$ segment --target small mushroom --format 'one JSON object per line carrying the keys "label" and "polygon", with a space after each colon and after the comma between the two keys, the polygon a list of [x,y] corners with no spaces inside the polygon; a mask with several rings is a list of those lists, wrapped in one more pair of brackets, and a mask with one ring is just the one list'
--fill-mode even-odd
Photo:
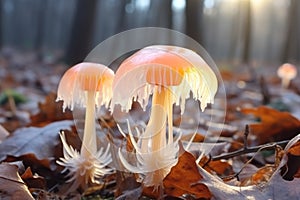
{"label": "small mushroom", "polygon": [[162,182],[165,177],[170,171],[171,167],[177,164],[179,148],[178,142],[180,135],[175,141],[173,137],[173,105],[180,105],[181,113],[184,113],[185,101],[192,93],[194,100],[200,100],[202,112],[208,103],[212,103],[217,90],[217,79],[213,71],[199,55],[188,49],[174,46],[156,45],[144,48],[134,54],[122,63],[116,73],[113,85],[113,91],[112,106],[119,104],[124,111],[128,112],[131,108],[132,100],[139,102],[145,111],[150,95],[152,95],[152,104],[150,118],[144,131],[141,133],[137,130],[138,139],[136,141],[128,123],[129,136],[136,151],[137,166],[134,166],[127,161],[120,150],[119,154],[122,164],[131,172],[142,174],[144,178],[143,182],[145,186],[151,186],[158,187]]}
{"label": "small mushroom", "polygon": [[68,191],[76,189],[80,186],[84,188],[91,182],[93,183],[98,181],[94,180],[104,175],[109,173],[113,170],[106,167],[112,160],[109,151],[110,146],[109,143],[105,152],[103,148],[97,151],[96,135],[95,108],[103,106],[108,107],[112,96],[112,84],[114,76],[114,72],[105,66],[100,64],[92,63],[80,63],[67,70],[59,83],[57,95],[57,101],[63,100],[63,111],[67,108],[72,110],[76,107],[86,107],[84,132],[82,144],[80,152],[79,152],[67,144],[64,132],[60,135],[63,145],[63,150],[64,158],[61,158],[57,163],[65,167],[65,171],[69,170],[68,178],[70,176],[69,182],[75,181]]}
{"label": "small mushroom", "polygon": [[282,79],[282,87],[284,88],[288,88],[291,80],[295,78],[297,75],[297,70],[296,66],[293,65],[288,63],[285,63],[279,67],[277,71],[277,75]]}

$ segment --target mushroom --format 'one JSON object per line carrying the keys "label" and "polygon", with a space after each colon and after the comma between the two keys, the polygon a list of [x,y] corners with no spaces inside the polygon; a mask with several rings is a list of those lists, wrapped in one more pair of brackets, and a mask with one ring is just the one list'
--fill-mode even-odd
{"label": "mushroom", "polygon": [[297,69],[294,65],[287,63],[286,63],[282,65],[278,68],[277,73],[277,74],[282,80],[282,87],[284,88],[288,88],[290,81],[296,77],[297,75]]}
{"label": "mushroom", "polygon": [[175,141],[173,137],[173,105],[180,105],[181,111],[181,115],[184,111],[185,105],[185,100],[190,97],[191,92],[195,100],[200,100],[201,104],[201,110],[203,111],[208,103],[212,103],[217,90],[217,78],[212,70],[200,56],[191,50],[175,46],[153,45],[142,49],[137,52],[128,58],[121,64],[116,73],[113,83],[113,90],[112,107],[119,104],[124,111],[129,112],[133,100],[138,102],[145,111],[150,96],[152,93],[152,104],[150,118],[144,131],[136,130],[138,138],[136,142],[128,121],[129,136],[136,152],[137,166],[130,164],[124,157],[120,149],[119,152],[120,159],[126,169],[132,172],[141,174],[144,178],[143,183],[146,186],[153,186],[157,188],[173,166],[177,163],[179,148],[178,142],[180,135]]}
{"label": "mushroom", "polygon": [[57,163],[65,167],[64,171],[70,170],[68,176],[69,178],[68,182],[74,182],[69,191],[76,189],[80,186],[84,188],[90,182],[96,182],[96,179],[113,171],[106,166],[112,161],[109,151],[110,146],[109,143],[104,153],[103,147],[97,152],[96,133],[96,126],[95,117],[96,107],[98,108],[102,106],[108,107],[112,96],[112,84],[114,76],[114,72],[110,69],[103,65],[94,63],[89,63],[80,63],[67,70],[59,83],[57,95],[57,101],[63,100],[63,112],[67,108],[72,110],[76,107],[85,107],[85,121],[83,139],[80,152],[79,152],[67,144],[64,133],[59,134],[63,144],[63,150],[64,158],[61,158]]}

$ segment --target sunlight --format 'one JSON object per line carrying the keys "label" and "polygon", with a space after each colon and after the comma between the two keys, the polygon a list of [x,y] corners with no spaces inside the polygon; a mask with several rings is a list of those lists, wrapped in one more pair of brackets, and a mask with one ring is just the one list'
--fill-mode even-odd
{"label": "sunlight", "polygon": [[259,9],[265,2],[262,0],[249,0],[254,9]]}
{"label": "sunlight", "polygon": [[136,0],[135,5],[136,3],[136,8],[140,10],[147,10],[149,8],[150,4],[150,0]]}
{"label": "sunlight", "polygon": [[172,10],[175,10],[176,11],[185,9],[186,5],[186,0],[173,0],[172,3]]}
{"label": "sunlight", "polygon": [[213,0],[205,0],[204,3],[204,7],[208,9],[210,9],[214,7],[215,3],[215,1]]}

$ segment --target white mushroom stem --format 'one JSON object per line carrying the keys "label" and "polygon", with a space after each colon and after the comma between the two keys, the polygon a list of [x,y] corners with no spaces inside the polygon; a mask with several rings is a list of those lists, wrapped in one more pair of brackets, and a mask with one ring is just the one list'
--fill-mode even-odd
{"label": "white mushroom stem", "polygon": [[85,124],[84,129],[83,140],[81,150],[81,154],[88,157],[89,156],[94,153],[97,152],[96,133],[95,113],[95,91],[87,91],[87,101],[85,117]]}
{"label": "white mushroom stem", "polygon": [[168,144],[173,143],[173,129],[172,108],[171,93],[168,89],[163,87],[157,86],[154,91],[152,101],[152,106],[150,118],[144,133],[143,136],[141,148],[143,154],[149,152],[149,147],[151,152],[157,151],[166,146],[167,144],[166,130],[167,118],[168,120]]}
{"label": "white mushroom stem", "polygon": [[291,79],[287,78],[282,78],[282,83],[281,83],[283,88],[288,88],[288,87],[290,83]]}

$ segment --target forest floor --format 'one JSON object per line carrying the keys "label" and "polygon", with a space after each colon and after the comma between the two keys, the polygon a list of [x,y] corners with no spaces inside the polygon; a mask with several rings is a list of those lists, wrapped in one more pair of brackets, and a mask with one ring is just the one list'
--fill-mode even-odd
{"label": "forest floor", "polygon": [[[190,152],[183,150],[176,164],[162,183],[163,187],[157,190],[145,187],[136,180],[137,175],[118,171],[105,177],[97,184],[90,184],[87,188],[66,192],[71,183],[67,182],[63,168],[56,163],[63,155],[62,145],[59,136],[59,131],[64,130],[68,141],[75,149],[80,149],[81,141],[75,129],[71,111],[62,112],[62,102],[56,102],[56,90],[61,77],[69,67],[54,58],[39,60],[38,55],[31,53],[23,54],[10,50],[0,52],[0,178],[0,199],[138,199],[160,198],[170,199],[300,199],[300,135],[300,80],[299,75],[291,83],[288,88],[282,88],[281,82],[276,73],[278,66],[255,68],[252,74],[243,66],[234,70],[222,70],[221,73],[226,93],[221,93],[215,100],[215,106],[210,107],[202,114],[197,113],[193,106],[187,106],[184,115],[180,116],[175,108],[174,119],[174,125],[184,133],[183,140],[189,140],[196,127],[197,133]],[[132,148],[131,144],[119,134],[116,123],[112,117],[106,113],[102,114],[100,124],[102,128],[101,132],[112,134],[117,143],[123,144],[128,148]],[[218,143],[208,155],[203,156],[199,163],[194,162],[199,155],[198,142],[213,143]],[[131,115],[137,115],[137,119],[147,119],[139,108]]]}

